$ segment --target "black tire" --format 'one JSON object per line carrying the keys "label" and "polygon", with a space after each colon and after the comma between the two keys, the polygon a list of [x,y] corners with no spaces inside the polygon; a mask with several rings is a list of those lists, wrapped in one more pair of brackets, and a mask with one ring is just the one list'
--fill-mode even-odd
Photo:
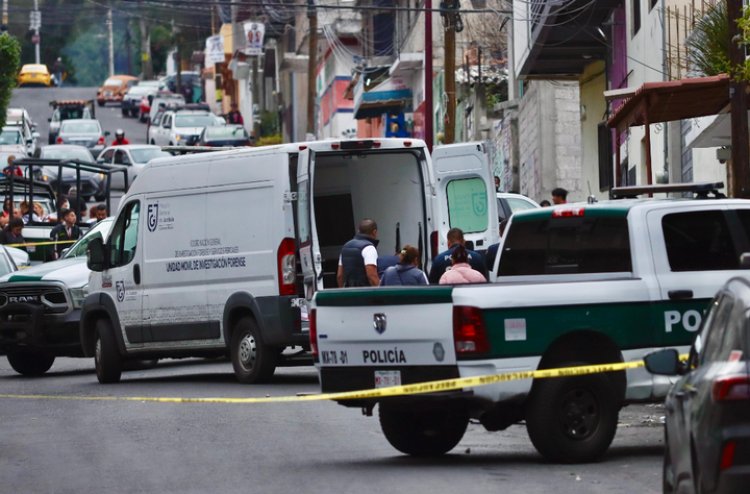
{"label": "black tire", "polygon": [[413,456],[432,457],[443,455],[452,449],[459,443],[466,431],[469,421],[468,413],[464,410],[459,408],[442,408],[438,407],[416,411],[395,408],[381,403],[379,407],[379,418],[382,430],[389,443],[400,452]]}
{"label": "black tire", "polygon": [[129,111],[127,109],[121,108],[121,112],[122,116],[127,117],[129,116]]}
{"label": "black tire", "polygon": [[[561,463],[582,463],[600,460],[610,445],[615,434],[618,419],[620,398],[616,394],[611,380],[602,373],[574,377],[541,379],[534,382],[531,394],[527,402],[526,415],[527,432],[535,448],[548,460]],[[562,363],[560,367],[580,365],[585,364],[577,363]]]}
{"label": "black tire", "polygon": [[42,351],[32,350],[16,350],[7,352],[7,359],[12,368],[21,375],[33,377],[40,376],[47,372],[54,363],[55,356]]}
{"label": "black tire", "polygon": [[266,382],[271,378],[275,370],[278,354],[275,348],[264,344],[257,325],[251,317],[243,317],[238,322],[232,332],[230,353],[235,375],[240,383],[249,384]]}
{"label": "black tire", "polygon": [[99,107],[103,107],[105,104],[105,102],[103,101],[97,101],[97,103]]}
{"label": "black tire", "polygon": [[120,381],[123,368],[123,359],[119,352],[111,324],[105,319],[101,319],[97,321],[96,328],[95,354],[94,356],[96,373],[99,382],[103,384],[112,383],[116,383]]}

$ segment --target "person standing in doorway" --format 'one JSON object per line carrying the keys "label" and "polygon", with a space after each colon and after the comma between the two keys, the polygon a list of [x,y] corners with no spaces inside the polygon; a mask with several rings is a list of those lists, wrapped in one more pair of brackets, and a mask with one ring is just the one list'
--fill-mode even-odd
{"label": "person standing in doorway", "polygon": [[380,282],[377,270],[378,253],[376,248],[378,243],[377,236],[377,224],[373,219],[365,218],[360,222],[357,233],[353,239],[344,244],[339,259],[336,278],[338,287],[379,286]]}

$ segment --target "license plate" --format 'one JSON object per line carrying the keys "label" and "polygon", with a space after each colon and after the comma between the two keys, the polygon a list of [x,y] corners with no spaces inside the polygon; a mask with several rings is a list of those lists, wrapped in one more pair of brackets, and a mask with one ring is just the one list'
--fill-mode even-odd
{"label": "license plate", "polygon": [[401,386],[401,376],[400,371],[396,370],[394,371],[374,371],[375,383],[375,388],[382,388],[396,386]]}

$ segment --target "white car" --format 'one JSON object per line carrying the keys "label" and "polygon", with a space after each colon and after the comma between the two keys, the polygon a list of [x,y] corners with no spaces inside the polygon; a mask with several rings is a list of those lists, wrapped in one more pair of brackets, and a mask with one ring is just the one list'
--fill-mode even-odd
{"label": "white car", "polygon": [[184,96],[180,94],[166,93],[157,93],[151,102],[148,121],[153,123],[154,118],[159,111],[166,111],[171,108],[184,106],[186,102]]}
{"label": "white car", "polygon": [[25,147],[27,155],[31,156],[35,153],[37,145],[37,140],[40,134],[36,130],[36,126],[33,122],[27,110],[20,108],[8,108],[6,115],[6,126],[2,129],[17,128],[21,135],[21,141],[17,144],[21,144]]}
{"label": "white car", "polygon": [[205,127],[224,124],[224,120],[212,113],[206,111],[180,110],[174,111],[170,110],[163,113],[160,118],[154,118],[148,132],[148,143],[163,146],[188,145],[197,139]]}
{"label": "white car", "polygon": [[497,192],[497,205],[499,222],[507,221],[514,212],[542,207],[537,202],[521,194],[505,192]]}
{"label": "white car", "polygon": [[[97,159],[97,163],[108,165],[116,165],[128,167],[128,184],[132,184],[138,174],[147,163],[154,158],[171,156],[169,153],[162,151],[159,146],[144,144],[133,144],[127,145],[111,146],[103,150]],[[121,173],[113,173],[110,186],[111,189],[124,190],[124,175]]]}

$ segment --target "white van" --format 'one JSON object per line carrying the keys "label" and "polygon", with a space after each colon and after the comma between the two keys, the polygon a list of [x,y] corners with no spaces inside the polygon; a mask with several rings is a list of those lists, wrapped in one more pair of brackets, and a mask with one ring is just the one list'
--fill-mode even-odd
{"label": "white van", "polygon": [[459,226],[479,250],[499,240],[494,187],[483,145],[477,143],[446,146],[435,151],[431,160],[423,141],[398,139],[310,142],[163,158],[149,162],[122,200],[108,243],[93,242],[88,255],[92,274],[81,320],[81,340],[86,354],[94,357],[99,382],[118,382],[124,359],[230,355],[237,379],[247,384],[270,379],[286,346],[309,348],[305,306],[316,290],[335,286],[335,273],[341,245],[352,238],[359,220],[367,216],[378,222],[379,255],[393,255],[402,244],[419,246],[425,270],[434,254],[445,247],[447,230]]}

